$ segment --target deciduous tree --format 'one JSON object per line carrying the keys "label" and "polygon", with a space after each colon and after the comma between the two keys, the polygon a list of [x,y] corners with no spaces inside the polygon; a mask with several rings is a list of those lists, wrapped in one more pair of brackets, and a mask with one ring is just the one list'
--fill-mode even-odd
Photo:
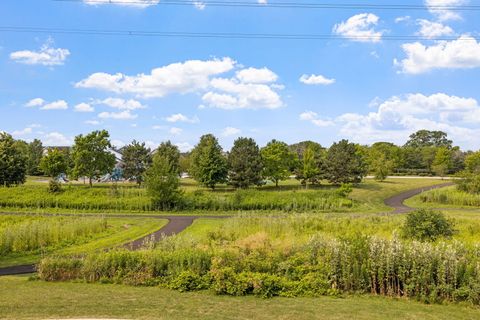
{"label": "deciduous tree", "polygon": [[122,148],[123,176],[127,179],[131,180],[135,180],[139,186],[144,180],[144,176],[145,172],[152,162],[151,149],[146,147],[144,143],[140,143],[134,140],[130,144]]}
{"label": "deciduous tree", "polygon": [[261,149],[261,154],[263,161],[264,168],[263,169],[263,175],[267,178],[272,180],[278,188],[278,181],[285,180],[289,177],[291,173],[290,169],[295,161],[295,154],[289,150],[289,148],[287,144],[283,142],[275,140],[271,140],[265,147]]}
{"label": "deciduous tree", "polygon": [[23,184],[26,179],[26,157],[12,136],[4,132],[0,132],[0,185],[9,187],[13,185]]}

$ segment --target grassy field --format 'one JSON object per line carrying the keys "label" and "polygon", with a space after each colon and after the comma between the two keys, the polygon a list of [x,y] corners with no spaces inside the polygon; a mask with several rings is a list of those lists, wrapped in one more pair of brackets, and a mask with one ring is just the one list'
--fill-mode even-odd
{"label": "grassy field", "polygon": [[[442,180],[428,179],[391,179],[380,183],[369,179],[353,188],[353,192],[347,198],[339,195],[335,186],[327,185],[316,186],[305,189],[294,179],[282,182],[279,189],[272,185],[267,185],[262,187],[236,191],[226,186],[220,186],[214,191],[200,187],[192,180],[184,179],[181,186],[185,192],[185,200],[179,213],[193,211],[200,215],[204,211],[221,213],[229,211],[312,212],[363,212],[388,211],[392,210],[383,204],[384,199],[405,190],[442,183]],[[0,210],[16,212],[42,212],[97,213],[126,212],[124,213],[152,212],[151,204],[145,190],[128,183],[120,183],[116,186],[111,184],[97,184],[92,188],[82,184],[71,184],[64,186],[64,191],[59,194],[48,193],[46,183],[30,180],[27,184],[13,188],[0,188]]]}
{"label": "grassy field", "polygon": [[253,297],[239,297],[216,296],[206,292],[196,293],[181,293],[155,287],[134,287],[121,285],[70,283],[51,283],[39,281],[29,281],[25,276],[0,277],[0,318],[5,319],[85,318],[159,319],[281,319],[314,319],[333,320],[348,319],[364,320],[387,319],[459,319],[480,319],[480,309],[457,305],[427,305],[411,301],[370,296],[357,296],[305,298],[284,298],[260,299]]}
{"label": "grassy field", "polygon": [[430,208],[468,208],[468,209],[480,207],[480,195],[476,194],[470,194],[466,192],[458,190],[455,186],[451,186],[451,187],[428,191],[414,197],[406,201],[407,204],[415,207]]}
{"label": "grassy field", "polygon": [[[142,237],[159,229],[168,222],[164,219],[115,218],[99,218],[57,217],[27,216],[0,216],[0,247],[11,248],[0,253],[0,267],[25,264],[38,262],[44,256],[51,254],[80,254],[117,246]],[[94,232],[79,234],[83,229],[95,227]],[[102,228],[97,228],[100,223]],[[8,241],[12,238],[16,241]]]}

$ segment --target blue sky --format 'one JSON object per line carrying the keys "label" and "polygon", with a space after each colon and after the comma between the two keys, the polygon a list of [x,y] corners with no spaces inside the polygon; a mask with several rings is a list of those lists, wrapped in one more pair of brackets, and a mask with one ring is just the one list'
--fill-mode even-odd
{"label": "blue sky", "polygon": [[[57,34],[53,32],[0,33],[0,129],[28,141],[38,137],[48,145],[70,145],[75,135],[99,129],[108,129],[114,143],[119,146],[135,139],[146,142],[153,147],[168,138],[184,151],[195,145],[202,134],[214,133],[225,148],[230,148],[234,139],[240,136],[254,137],[261,146],[273,138],[292,143],[307,139],[317,141],[326,146],[342,138],[367,144],[377,141],[391,141],[402,145],[410,133],[422,128],[446,131],[457,144],[467,149],[480,149],[480,70],[479,11],[389,10],[290,9],[269,7],[268,1],[260,7],[246,8],[214,7],[200,1],[187,6],[158,5],[152,0],[141,6],[142,0],[118,0],[117,4],[89,3],[80,0],[69,2],[51,1],[5,0],[0,3],[0,27],[33,27],[75,29],[290,34],[312,34],[333,35],[334,39],[318,40],[185,38]],[[428,9],[436,5],[469,5],[468,0],[425,0],[400,3],[422,5]],[[419,36],[419,39],[389,41],[388,36]]]}

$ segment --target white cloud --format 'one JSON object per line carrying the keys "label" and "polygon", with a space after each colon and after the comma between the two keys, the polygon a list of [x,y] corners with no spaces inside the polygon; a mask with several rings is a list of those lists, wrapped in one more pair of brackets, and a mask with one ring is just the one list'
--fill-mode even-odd
{"label": "white cloud", "polygon": [[310,75],[304,74],[300,77],[299,81],[305,84],[310,85],[329,85],[333,84],[337,80],[333,79],[329,79],[327,78],[322,75],[316,75],[312,74]]}
{"label": "white cloud", "polygon": [[225,127],[222,132],[222,136],[227,137],[237,135],[241,133],[241,130],[237,128],[231,127]]}
{"label": "white cloud", "polygon": [[455,11],[441,8],[443,7],[454,6],[460,6],[468,3],[468,0],[425,0],[425,4],[429,9],[430,12],[437,17],[440,21],[455,20],[461,20],[462,16],[460,15],[459,11]]}
{"label": "white cloud", "polygon": [[32,133],[33,131],[32,127],[27,127],[21,130],[16,130],[12,132],[12,135],[15,137],[19,137],[27,135]]}
{"label": "white cloud", "polygon": [[446,131],[456,142],[466,147],[479,147],[477,138],[480,134],[480,106],[475,99],[452,96],[442,93],[438,93],[428,96],[421,94],[410,94],[399,97],[394,96],[380,104],[375,112],[371,112],[367,114],[349,113],[339,116],[336,121],[341,127],[341,134],[362,143],[370,143],[378,141],[391,141],[396,143],[403,144],[411,133],[421,129]]}
{"label": "white cloud", "polygon": [[72,144],[72,139],[67,137],[64,135],[58,132],[52,132],[44,135],[42,141],[45,146],[67,146]]}
{"label": "white cloud", "polygon": [[446,36],[454,34],[454,32],[452,28],[448,26],[442,24],[442,23],[430,21],[425,19],[419,19],[418,18],[417,23],[420,27],[420,29],[418,33],[418,35],[431,39],[437,38],[442,36]]}
{"label": "white cloud", "polygon": [[161,1],[159,0],[83,0],[83,2],[89,5],[97,5],[112,4],[122,6],[135,7],[139,8],[143,8],[151,6],[156,5]]}
{"label": "white cloud", "polygon": [[68,109],[68,105],[66,101],[62,100],[58,100],[44,105],[39,109],[43,110],[63,110]]}
{"label": "white cloud", "polygon": [[93,88],[118,93],[127,93],[134,94],[140,97],[147,98],[163,97],[169,94],[178,93],[183,94],[205,89],[209,88],[210,77],[224,73],[233,69],[236,62],[230,58],[226,57],[222,59],[216,59],[204,61],[200,60],[191,60],[180,63],[175,63],[160,67],[152,70],[150,74],[140,74],[133,76],[129,76],[119,73],[115,74],[101,73],[95,73],[74,85],[78,88]]}
{"label": "white cloud", "polygon": [[153,128],[151,129],[156,130],[162,130],[167,128],[164,126],[159,125],[155,125],[151,127]]}
{"label": "white cloud", "polygon": [[264,4],[264,5],[268,4],[268,1],[266,0],[258,0],[256,1],[260,4]]}
{"label": "white cloud", "polygon": [[463,35],[456,40],[448,41],[437,41],[431,46],[426,46],[418,42],[404,44],[402,47],[407,57],[400,61],[394,60],[394,64],[400,67],[403,73],[418,74],[427,72],[433,69],[463,69],[480,67],[480,43],[474,38],[467,35]]}
{"label": "white cloud", "polygon": [[180,113],[177,114],[173,114],[169,116],[166,118],[164,119],[168,122],[174,123],[177,122],[194,123],[198,123],[199,121],[198,117],[190,118]]}
{"label": "white cloud", "polygon": [[87,120],[86,119],[85,124],[93,125],[97,125],[101,124],[101,122],[97,120]]}
{"label": "white cloud", "polygon": [[191,144],[187,142],[182,142],[178,143],[173,143],[179,148],[180,152],[188,152],[192,150],[194,146]]}
{"label": "white cloud", "polygon": [[105,105],[122,110],[131,110],[142,109],[146,108],[146,106],[142,105],[139,101],[131,99],[127,100],[119,98],[106,98],[108,99],[94,101],[97,104],[101,104]]}
{"label": "white cloud", "polygon": [[86,103],[80,103],[75,106],[74,109],[77,112],[94,112],[94,109],[90,104]]}
{"label": "white cloud", "polygon": [[246,69],[241,70],[236,73],[236,77],[243,83],[271,83],[277,81],[278,77],[274,72],[265,67],[260,69],[251,67]]}
{"label": "white cloud", "polygon": [[65,61],[70,54],[69,49],[55,48],[52,47],[53,41],[49,40],[43,45],[42,45],[39,51],[35,51],[25,50],[13,52],[10,55],[10,59],[18,63],[26,64],[31,65],[37,65],[52,66],[63,65]]}
{"label": "white cloud", "polygon": [[207,5],[203,2],[201,1],[193,1],[193,5],[194,5],[196,9],[200,10],[204,10],[206,6]]}
{"label": "white cloud", "polygon": [[210,85],[214,90],[208,92],[202,96],[203,102],[211,107],[215,107],[228,110],[237,109],[261,109],[259,108],[275,109],[281,107],[283,103],[279,95],[274,89],[273,87],[266,84],[246,83],[242,83],[235,79],[217,78],[211,81]]}
{"label": "white cloud", "polygon": [[45,102],[45,100],[41,98],[34,98],[27,102],[24,106],[27,107],[33,107],[42,106]]}
{"label": "white cloud", "polygon": [[175,127],[171,127],[173,128],[170,128],[169,133],[172,135],[178,135],[182,133],[183,131],[183,129]]}
{"label": "white cloud", "polygon": [[334,122],[330,120],[321,119],[316,112],[311,111],[307,111],[300,114],[299,119],[303,121],[308,121],[319,127],[325,127],[334,125]]}
{"label": "white cloud", "polygon": [[384,31],[380,31],[375,29],[379,22],[379,17],[374,14],[370,13],[361,13],[351,17],[347,20],[335,25],[333,28],[334,33],[350,39],[353,41],[364,42],[380,42]]}
{"label": "white cloud", "polygon": [[395,19],[395,23],[397,23],[406,22],[410,20],[412,18],[409,16],[400,16],[402,17],[398,17]]}
{"label": "white cloud", "polygon": [[125,111],[117,112],[101,112],[98,116],[99,118],[106,119],[125,120],[130,120],[135,119],[139,116],[135,114],[132,114],[130,110],[123,110]]}

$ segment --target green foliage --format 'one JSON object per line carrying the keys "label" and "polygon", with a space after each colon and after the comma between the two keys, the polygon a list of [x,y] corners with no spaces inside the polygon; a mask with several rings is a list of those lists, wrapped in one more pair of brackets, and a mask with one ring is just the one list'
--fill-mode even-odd
{"label": "green foliage", "polygon": [[369,155],[372,157],[370,165],[370,170],[373,172],[375,180],[380,181],[384,181],[393,171],[394,167],[394,163],[392,160],[388,160],[385,154],[380,152],[373,152]]}
{"label": "green foliage", "polygon": [[179,185],[178,168],[173,167],[168,155],[157,153],[154,157],[152,165],[146,172],[146,179],[145,183],[147,188],[147,193],[151,198],[153,207],[162,210],[174,209],[182,200],[182,194],[179,189]]}
{"label": "green foliage", "polygon": [[480,151],[477,151],[466,156],[465,161],[465,170],[470,173],[476,174],[480,174]]}
{"label": "green foliage", "polygon": [[290,169],[291,169],[295,162],[295,154],[291,152],[287,144],[283,142],[275,140],[271,140],[265,147],[261,149],[261,154],[263,161],[263,175],[268,179],[272,180],[278,188],[278,182],[287,179],[291,173]]}
{"label": "green foliage", "polygon": [[[457,181],[457,190],[453,189],[441,189],[424,192],[419,196],[421,201],[425,203],[431,203],[444,204],[458,206],[472,206],[476,207],[480,206],[480,193],[472,191],[480,189],[480,178],[477,178],[476,181],[471,181],[465,185],[465,180],[461,180]],[[466,190],[471,190],[471,192]]]}
{"label": "green foliage", "polygon": [[92,179],[101,177],[103,175],[109,173],[113,170],[116,160],[114,155],[108,151],[112,147],[109,138],[109,133],[105,130],[100,131],[94,131],[84,136],[82,135],[75,136],[75,142],[72,151],[72,157],[74,166],[72,172],[74,177],[80,177],[84,176],[88,177],[90,186],[92,186]]}
{"label": "green foliage", "polygon": [[228,156],[228,173],[229,183],[236,188],[247,188],[252,185],[262,185],[262,177],[263,163],[259,148],[255,141],[251,138],[239,138],[234,141],[234,144]]}
{"label": "green foliage", "polygon": [[367,171],[367,168],[363,158],[359,153],[355,144],[347,142],[349,140],[342,140],[339,142],[334,144],[329,148],[326,159],[326,175],[328,180],[332,183],[360,183]]}
{"label": "green foliage", "polygon": [[134,140],[130,144],[122,148],[123,174],[124,178],[130,180],[135,180],[139,186],[144,180],[144,176],[145,172],[150,165],[152,161],[151,152],[150,148],[146,148],[145,143],[140,143]]}
{"label": "green foliage", "polygon": [[50,180],[49,183],[48,188],[48,192],[51,193],[55,194],[56,193],[60,193],[62,190],[61,183],[55,180]]}
{"label": "green foliage", "polygon": [[191,152],[191,162],[190,173],[194,179],[204,186],[214,189],[216,185],[227,181],[227,176],[228,172],[227,167],[227,163],[221,147],[218,142],[217,138],[210,134],[202,135],[199,142]]}
{"label": "green foliage", "polygon": [[407,238],[423,241],[436,241],[438,238],[443,237],[450,238],[454,233],[454,223],[446,218],[444,214],[437,211],[425,209],[418,209],[407,214],[407,217],[402,229],[403,235]]}
{"label": "green foliage", "polygon": [[316,184],[320,183],[322,176],[322,168],[324,161],[324,151],[320,145],[308,144],[305,149],[297,167],[296,172],[296,179],[300,180],[302,185],[308,186],[308,183],[312,184]]}
{"label": "green foliage", "polygon": [[336,191],[336,193],[340,196],[345,198],[353,191],[353,187],[352,184],[348,183],[344,184],[342,184]]}
{"label": "green foliage", "polygon": [[28,148],[27,169],[27,174],[30,175],[39,175],[42,173],[40,167],[40,162],[43,156],[43,146],[41,141],[37,139],[34,139],[33,141],[28,144]]}
{"label": "green foliage", "polygon": [[26,179],[26,157],[21,148],[12,137],[12,136],[4,132],[0,132],[0,186],[8,186],[23,184]]}
{"label": "green foliage", "polygon": [[446,147],[439,147],[436,152],[435,157],[432,164],[432,169],[438,176],[443,177],[450,171],[453,165],[452,154],[452,150],[451,150]]}
{"label": "green foliage", "polygon": [[452,141],[447,138],[447,134],[445,132],[439,131],[420,130],[410,135],[410,138],[405,145],[407,147],[419,148],[430,147],[445,147],[449,149],[452,147]]}
{"label": "green foliage", "polygon": [[68,168],[67,158],[64,153],[56,148],[53,148],[48,150],[47,154],[41,159],[40,164],[40,169],[47,175],[54,178],[58,177],[62,173],[66,173]]}
{"label": "green foliage", "polygon": [[178,147],[170,142],[171,141],[165,141],[167,142],[162,142],[157,149],[154,156],[159,156],[165,158],[169,164],[171,168],[172,172],[174,172],[178,174],[180,174],[179,164],[180,154]]}
{"label": "green foliage", "polygon": [[467,171],[466,171],[461,174],[461,179],[460,179],[456,181],[457,185],[457,189],[464,192],[477,195],[480,194],[480,173],[471,173]]}

